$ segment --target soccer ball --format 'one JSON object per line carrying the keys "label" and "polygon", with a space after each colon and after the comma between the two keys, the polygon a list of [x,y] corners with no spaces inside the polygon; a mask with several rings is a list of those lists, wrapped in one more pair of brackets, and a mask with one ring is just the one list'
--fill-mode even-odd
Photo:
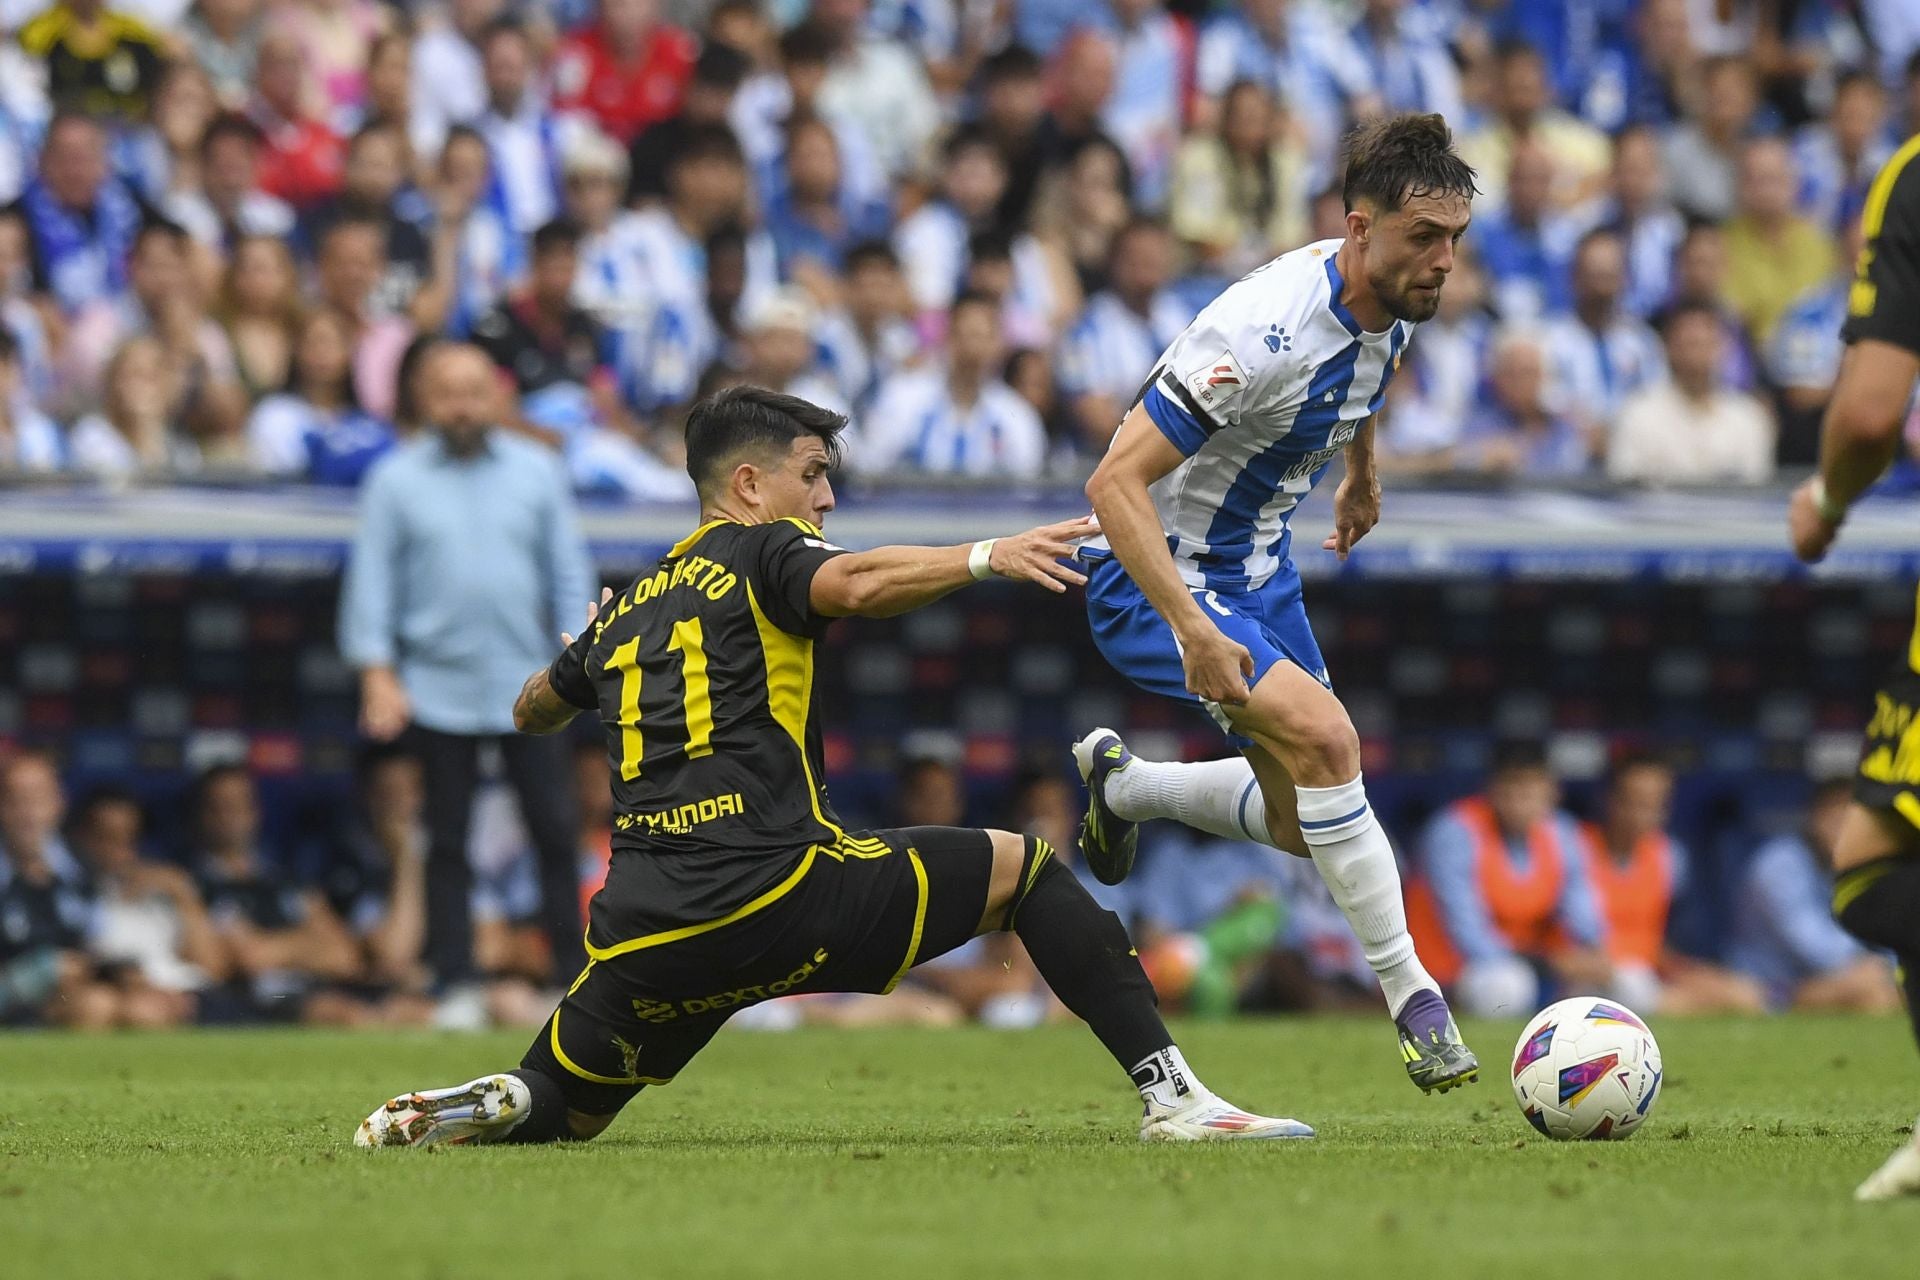
{"label": "soccer ball", "polygon": [[1627,1138],[1647,1119],[1658,1096],[1662,1078],[1661,1052],[1645,1022],[1619,1002],[1588,995],[1559,1001],[1536,1014],[1516,1044],[1512,1075],[1514,1094],[1525,1117],[1540,1133],[1557,1140]]}

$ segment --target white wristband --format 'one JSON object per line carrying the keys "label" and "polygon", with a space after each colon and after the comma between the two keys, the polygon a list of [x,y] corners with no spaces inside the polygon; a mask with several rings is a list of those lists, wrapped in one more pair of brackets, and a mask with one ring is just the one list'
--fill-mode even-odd
{"label": "white wristband", "polygon": [[974,544],[969,554],[968,567],[974,581],[983,581],[995,575],[990,564],[991,553],[997,539],[989,538],[978,541]]}

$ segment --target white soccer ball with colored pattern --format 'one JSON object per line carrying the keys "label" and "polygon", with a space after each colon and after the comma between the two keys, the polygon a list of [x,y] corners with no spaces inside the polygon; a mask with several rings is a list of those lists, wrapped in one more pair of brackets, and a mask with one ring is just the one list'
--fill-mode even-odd
{"label": "white soccer ball with colored pattern", "polygon": [[1589,995],[1558,1001],[1534,1016],[1516,1045],[1512,1074],[1513,1090],[1523,1114],[1536,1131],[1556,1140],[1625,1138],[1646,1121],[1658,1097],[1663,1074],[1659,1047],[1645,1022],[1619,1002]]}

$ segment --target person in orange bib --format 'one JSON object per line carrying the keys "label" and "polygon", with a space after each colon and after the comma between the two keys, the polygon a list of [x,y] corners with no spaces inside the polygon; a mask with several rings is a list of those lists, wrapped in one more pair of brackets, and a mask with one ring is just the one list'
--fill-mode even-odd
{"label": "person in orange bib", "polygon": [[1656,754],[1636,752],[1622,757],[1609,773],[1600,823],[1582,827],[1588,873],[1606,926],[1606,948],[1615,972],[1614,993],[1641,1013],[1764,1012],[1766,996],[1757,982],[1728,969],[1669,949],[1666,939],[1672,904],[1686,889],[1688,864],[1685,848],[1666,832],[1674,788],[1674,770]]}
{"label": "person in orange bib", "polygon": [[1612,984],[1612,966],[1605,951],[1606,927],[1591,885],[1578,822],[1558,808],[1559,788],[1539,748],[1527,744],[1502,747],[1485,792],[1453,803],[1434,818],[1422,836],[1420,872],[1408,894],[1409,925],[1419,951],[1433,974],[1469,1012],[1480,1016],[1529,1017],[1553,990],[1605,992]]}

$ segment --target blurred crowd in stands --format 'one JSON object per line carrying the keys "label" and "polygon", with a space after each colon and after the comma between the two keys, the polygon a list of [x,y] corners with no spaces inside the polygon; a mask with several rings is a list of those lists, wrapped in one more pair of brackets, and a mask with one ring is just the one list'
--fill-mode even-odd
{"label": "blurred crowd in stands", "polygon": [[[361,759],[355,803],[334,821],[270,836],[255,778],[242,765],[214,765],[199,776],[161,832],[132,793],[102,788],[70,801],[52,757],[19,751],[0,763],[0,1028],[52,1024],[88,1029],[282,1021],[337,1026],[538,1026],[555,1000],[553,957],[579,948],[576,935],[553,940],[548,922],[582,907],[606,874],[611,822],[605,747],[592,734],[572,740],[580,825],[578,903],[545,910],[537,853],[496,759],[485,760],[471,815],[471,980],[450,989],[427,968],[427,837],[420,761],[401,747],[374,747]],[[1401,835],[1412,925],[1427,963],[1470,1013],[1520,1018],[1556,996],[1595,990],[1659,1015],[1804,1009],[1888,1012],[1900,1007],[1890,964],[1855,944],[1828,915],[1828,858],[1849,790],[1845,780],[1817,785],[1800,825],[1742,851],[1725,887],[1697,888],[1685,848],[1667,832],[1674,773],[1655,755],[1624,754],[1613,763],[1588,822],[1562,809],[1556,778],[1536,746],[1505,747],[1484,787]],[[1375,1011],[1380,999],[1365,958],[1310,862],[1268,848],[1152,825],[1134,876],[1120,886],[1086,885],[1131,926],[1143,961],[1166,1007],[1197,1018],[1252,1012]],[[808,995],[748,1006],[736,1020],[765,1030],[814,1023],[1026,1026],[1063,1016],[1012,935],[990,935],[919,969],[892,996]],[[844,817],[909,825],[990,821],[1043,835],[1071,862],[1082,796],[1068,774],[1026,773],[990,815],[970,811],[955,744],[920,746],[898,778],[893,811]],[[1686,955],[1668,942],[1675,912],[1702,891],[1724,895],[1725,928],[1708,955]]]}
{"label": "blurred crowd in stands", "polygon": [[404,372],[419,343],[444,334],[476,341],[499,366],[499,419],[563,453],[578,489],[640,500],[686,499],[678,426],[694,397],[740,379],[780,387],[851,414],[850,470],[1006,479],[1081,472],[1104,445],[1164,345],[1221,287],[1280,252],[1342,231],[1338,142],[1351,121],[1378,111],[1440,111],[1481,177],[1474,226],[1438,317],[1422,328],[1385,412],[1382,457],[1405,472],[1648,483],[1750,483],[1812,458],[1818,414],[1836,367],[1851,259],[1877,167],[1920,127],[1920,10],[1909,0],[614,0],[59,0],[3,0],[0,101],[0,472],[127,479],[201,474],[349,485],[420,421]]}

